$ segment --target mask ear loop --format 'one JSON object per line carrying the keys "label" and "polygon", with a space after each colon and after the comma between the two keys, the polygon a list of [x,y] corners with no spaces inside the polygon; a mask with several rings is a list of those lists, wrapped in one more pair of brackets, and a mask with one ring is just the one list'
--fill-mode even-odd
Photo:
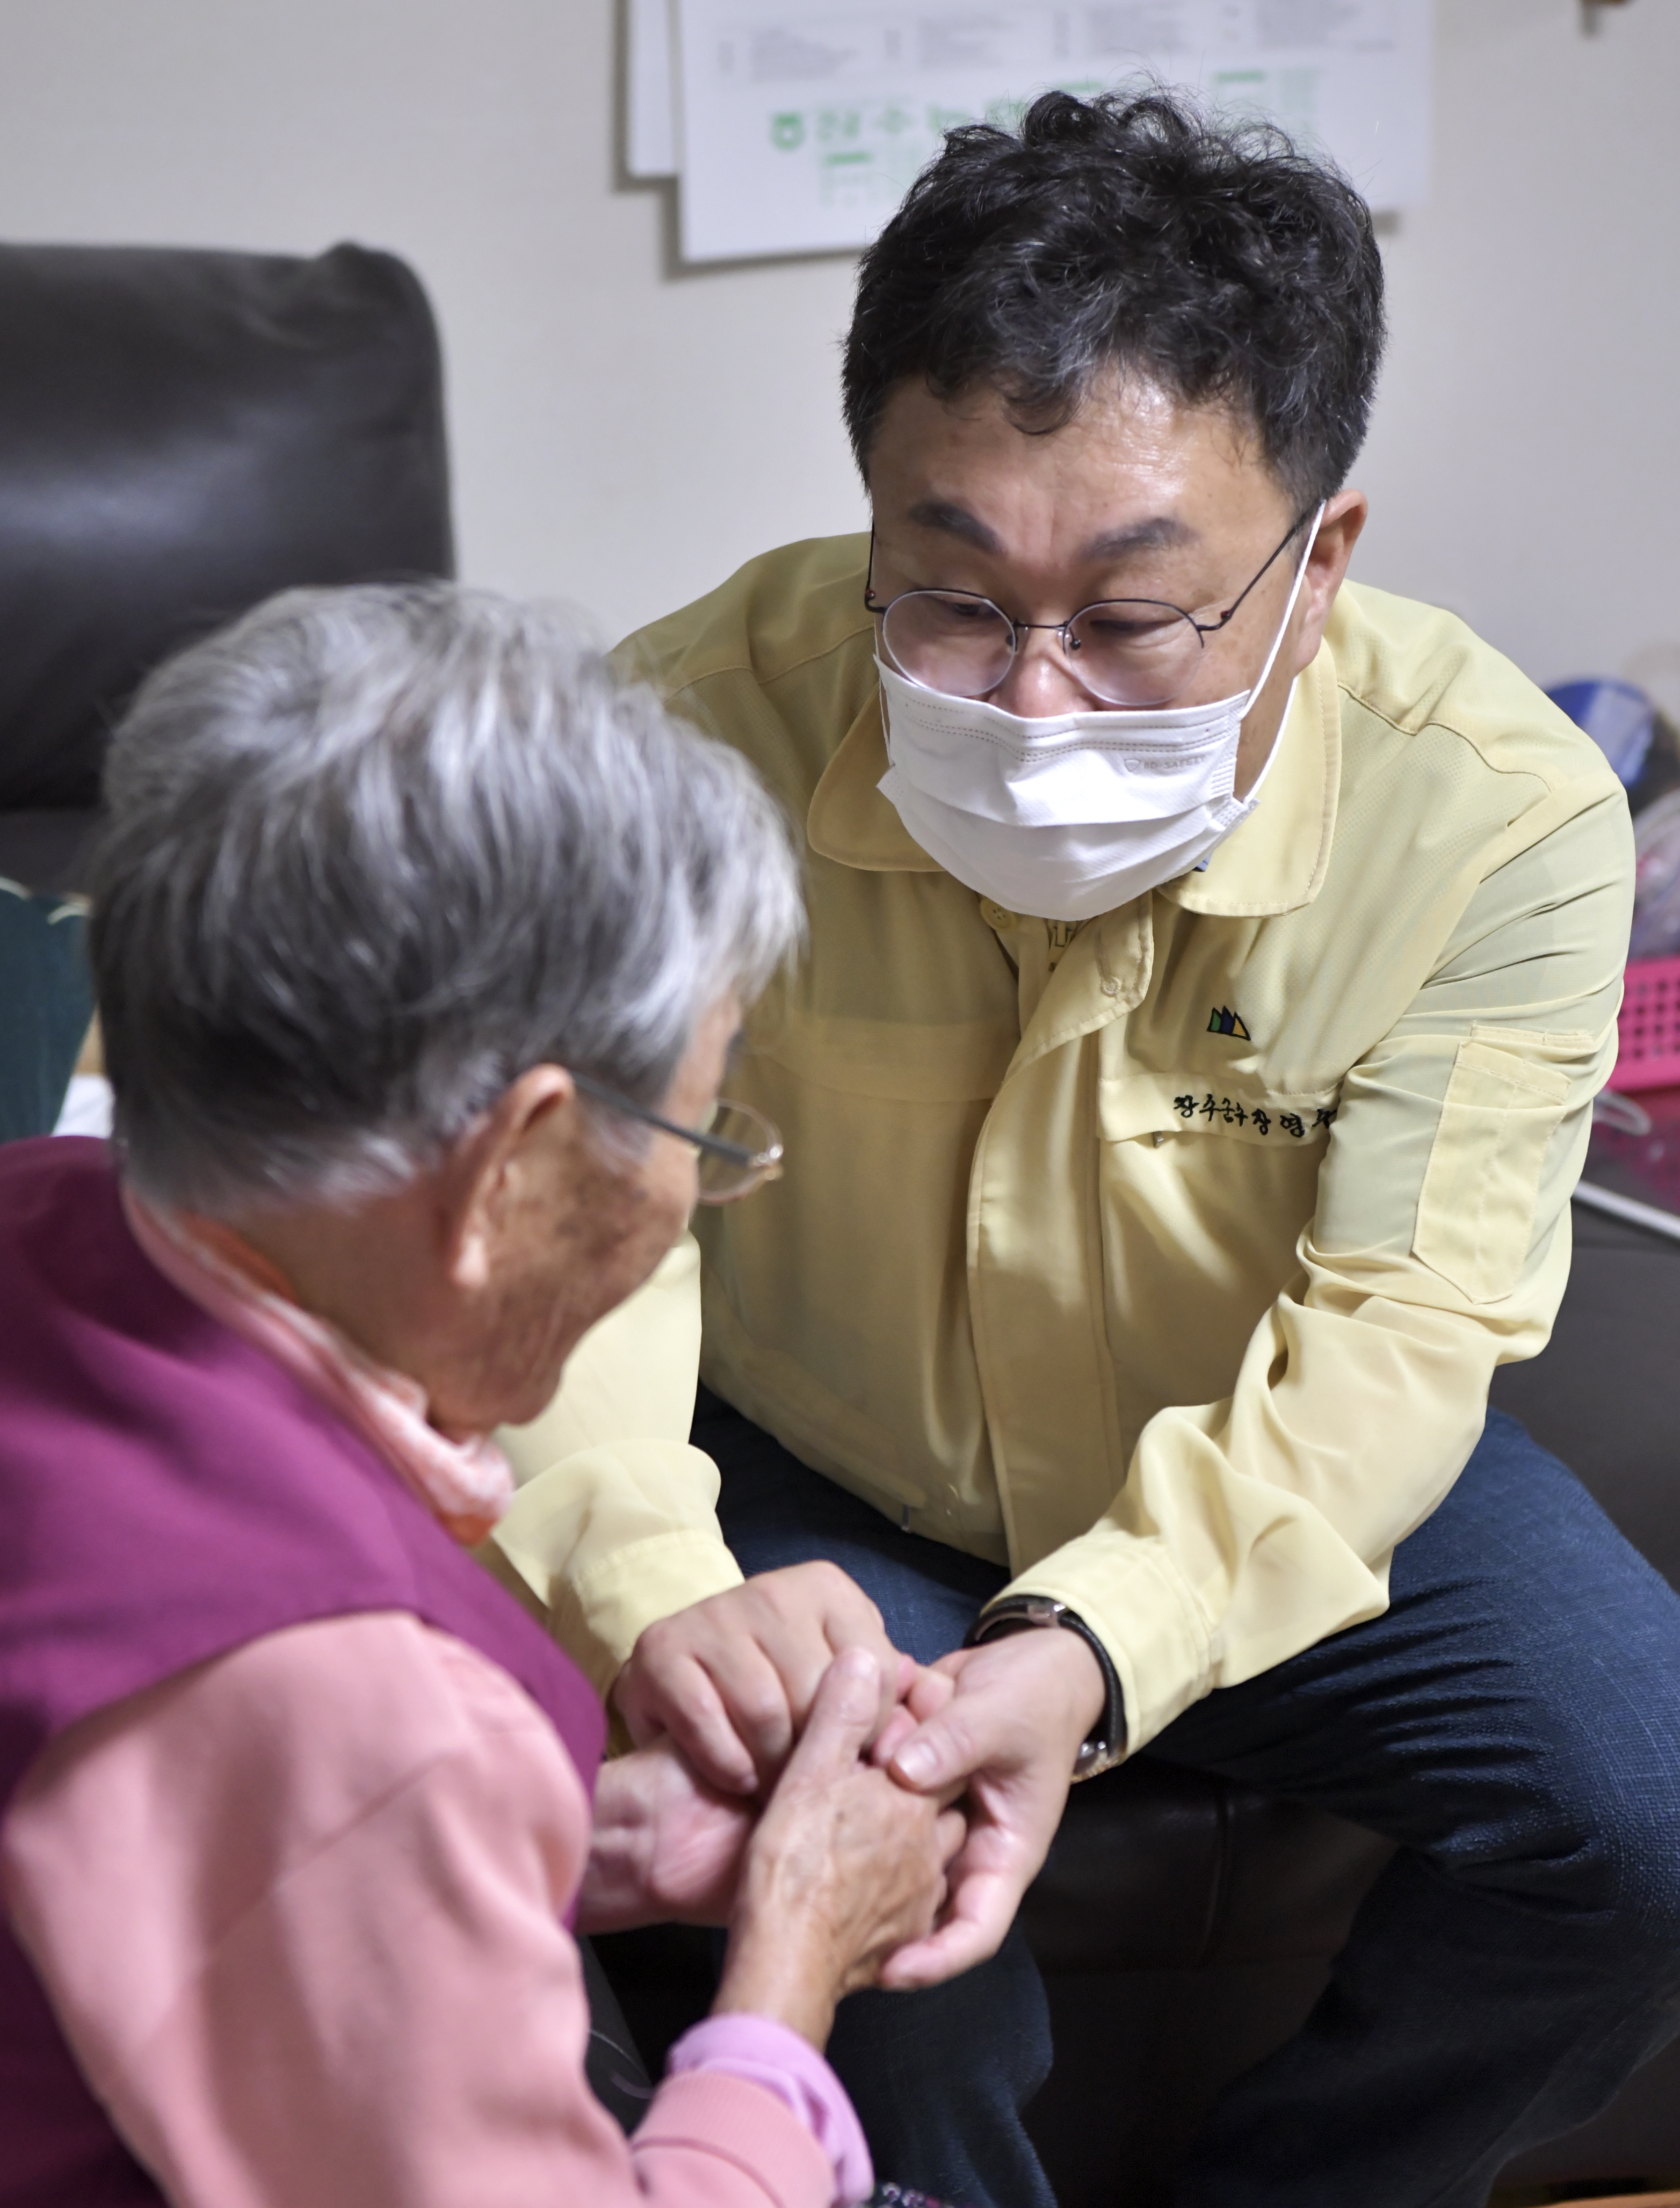
{"label": "mask ear loop", "polygon": [[1314,514],[1310,532],[1298,564],[1291,589],[1281,621],[1258,678],[1250,690],[1245,703],[1245,714],[1264,688],[1281,645],[1295,607],[1305,577],[1305,568],[1317,537],[1327,501],[1321,501]]}
{"label": "mask ear loop", "polygon": [[[1264,687],[1292,617],[1327,501],[1321,501],[1314,516],[1311,532],[1302,554],[1277,634],[1257,681],[1247,694],[1243,709],[1244,717]],[[1254,808],[1281,746],[1282,731],[1291,712],[1299,675],[1293,679],[1280,719],[1278,731],[1259,773],[1246,795],[1239,801],[1243,818]],[[1204,870],[1208,861],[1204,858],[1198,871]]]}
{"label": "mask ear loop", "polygon": [[1281,620],[1259,676],[1247,694],[1243,709],[1245,715],[1265,687],[1286,633],[1304,580],[1305,567],[1317,537],[1327,501],[1321,501],[1313,516],[1311,531],[1297,567],[1293,581]]}

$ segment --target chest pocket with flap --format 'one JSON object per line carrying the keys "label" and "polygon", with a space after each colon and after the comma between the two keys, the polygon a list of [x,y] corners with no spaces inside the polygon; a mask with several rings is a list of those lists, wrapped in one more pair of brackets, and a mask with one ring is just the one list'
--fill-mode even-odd
{"label": "chest pocket with flap", "polygon": [[1001,1085],[1018,1040],[1013,1028],[1000,1022],[929,1023],[816,1015],[798,1008],[778,1008],[752,1036],[752,1050],[803,1081],[849,1095],[913,1103],[963,1103],[992,1099]]}

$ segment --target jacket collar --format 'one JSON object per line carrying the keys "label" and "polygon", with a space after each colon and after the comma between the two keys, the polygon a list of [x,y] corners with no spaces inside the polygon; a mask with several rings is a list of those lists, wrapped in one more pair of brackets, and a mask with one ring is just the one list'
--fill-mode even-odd
{"label": "jacket collar", "polygon": [[878,787],[889,765],[878,687],[857,715],[818,782],[807,812],[807,837],[817,854],[862,871],[939,873],[945,870],[914,842],[896,809]]}
{"label": "jacket collar", "polygon": [[379,1365],[330,1323],[297,1305],[279,1272],[229,1226],[149,1205],[125,1183],[120,1194],[129,1227],[144,1254],[177,1290],[216,1320],[267,1354],[351,1426],[397,1472],[459,1543],[471,1547],[486,1539],[512,1500],[514,1482],[507,1460],[487,1436],[451,1440],[428,1422],[426,1391],[412,1377]]}
{"label": "jacket collar", "polygon": [[[1253,813],[1215,850],[1205,868],[1168,885],[1159,893],[1191,912],[1234,916],[1275,915],[1311,902],[1323,885],[1333,840],[1340,779],[1341,724],[1335,667],[1327,642],[1297,683],[1264,790]],[[877,787],[889,764],[877,690],[855,718],[815,787],[807,817],[810,847],[820,855],[866,872],[939,873],[944,871],[910,837],[896,810]]]}

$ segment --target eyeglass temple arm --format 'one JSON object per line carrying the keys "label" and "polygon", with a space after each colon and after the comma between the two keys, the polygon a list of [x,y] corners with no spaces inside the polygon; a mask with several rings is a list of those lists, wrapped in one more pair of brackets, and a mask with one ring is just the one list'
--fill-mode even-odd
{"label": "eyeglass temple arm", "polygon": [[1292,525],[1290,530],[1230,607],[1213,623],[1202,623],[1187,615],[1194,627],[1203,635],[1216,633],[1230,621],[1243,603],[1311,517],[1311,510],[1301,513]]}
{"label": "eyeglass temple arm", "polygon": [[759,1162],[759,1154],[743,1145],[693,1129],[685,1127],[637,1103],[607,1085],[573,1071],[571,1075],[576,1088],[638,1121],[691,1143],[702,1151],[739,1166],[752,1166]]}

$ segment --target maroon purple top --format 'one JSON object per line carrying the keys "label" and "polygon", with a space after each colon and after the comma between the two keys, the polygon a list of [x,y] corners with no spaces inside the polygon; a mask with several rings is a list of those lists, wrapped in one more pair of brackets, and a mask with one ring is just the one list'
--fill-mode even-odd
{"label": "maroon purple top", "polygon": [[[276,1364],[189,1302],[152,1267],[127,1229],[105,1145],[59,1137],[0,1148],[0,1811],[47,1742],[81,1717],[261,1635],[313,1620],[366,1611],[403,1610],[473,1646],[514,1677],[549,1718],[589,1786],[604,1741],[604,1717],[588,1683],[513,1600],[461,1551],[382,1460]],[[159,2198],[87,2089],[23,1951],[0,1924],[0,2208],[98,2208]]]}

